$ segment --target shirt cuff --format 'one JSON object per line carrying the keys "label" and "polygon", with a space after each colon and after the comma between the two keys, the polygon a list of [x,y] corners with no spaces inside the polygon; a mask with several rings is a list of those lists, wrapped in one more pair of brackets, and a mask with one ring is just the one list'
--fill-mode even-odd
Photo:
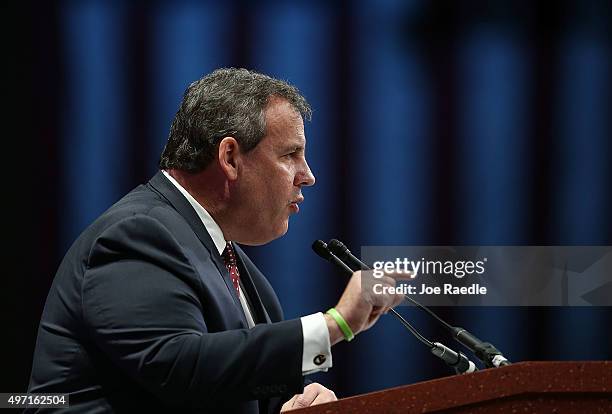
{"label": "shirt cuff", "polygon": [[301,318],[303,334],[303,348],[302,371],[303,375],[310,374],[321,371],[327,371],[332,365],[332,360],[331,347],[328,328],[323,314],[320,312],[315,314],[309,315]]}

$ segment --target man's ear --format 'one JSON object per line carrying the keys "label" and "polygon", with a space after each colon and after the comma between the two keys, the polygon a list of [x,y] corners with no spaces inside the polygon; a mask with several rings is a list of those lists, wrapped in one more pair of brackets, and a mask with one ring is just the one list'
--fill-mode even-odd
{"label": "man's ear", "polygon": [[218,159],[220,167],[229,180],[233,180],[237,179],[238,175],[237,159],[240,152],[238,143],[234,137],[228,136],[230,137],[224,137],[219,144],[218,151]]}

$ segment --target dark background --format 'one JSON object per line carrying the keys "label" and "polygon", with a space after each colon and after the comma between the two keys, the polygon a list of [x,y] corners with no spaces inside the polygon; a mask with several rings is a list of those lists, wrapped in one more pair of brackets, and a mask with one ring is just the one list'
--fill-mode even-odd
{"label": "dark background", "polygon": [[[318,184],[304,191],[306,200],[285,237],[248,252],[273,283],[289,318],[327,309],[338,299],[345,279],[310,251],[312,240],[339,237],[356,253],[365,245],[609,245],[612,237],[611,17],[609,1],[570,1],[356,1],[227,1],[223,2],[81,1],[26,3],[6,18],[19,29],[4,34],[10,67],[17,69],[4,81],[5,100],[16,111],[5,116],[5,189],[8,227],[18,226],[16,233],[7,233],[6,282],[2,291],[2,392],[26,391],[37,327],[47,292],[62,255],[86,225],[130,189],[152,177],[174,113],[187,84],[218,67],[239,65],[294,82],[314,107],[313,121],[306,125],[309,159]],[[609,307],[489,308],[438,308],[447,319],[496,344],[513,361],[529,360],[612,359],[612,313]],[[334,368],[315,378],[345,396],[451,374],[389,316],[377,325],[351,343],[334,346]],[[452,343],[431,321],[410,307],[400,311],[429,337]]]}

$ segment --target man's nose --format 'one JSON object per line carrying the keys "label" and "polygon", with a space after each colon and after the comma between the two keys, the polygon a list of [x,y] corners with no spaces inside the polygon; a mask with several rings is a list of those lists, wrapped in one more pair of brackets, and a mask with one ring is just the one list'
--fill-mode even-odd
{"label": "man's nose", "polygon": [[300,186],[310,186],[314,185],[316,180],[314,175],[311,170],[307,162],[304,162],[304,166],[303,170],[296,174],[296,180],[295,185]]}

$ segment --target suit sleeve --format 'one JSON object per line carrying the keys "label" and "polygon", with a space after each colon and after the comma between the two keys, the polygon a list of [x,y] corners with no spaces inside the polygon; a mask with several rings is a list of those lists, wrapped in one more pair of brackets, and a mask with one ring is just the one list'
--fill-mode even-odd
{"label": "suit sleeve", "polygon": [[94,244],[91,250],[82,286],[83,318],[87,332],[93,342],[122,370],[148,390],[169,404],[203,406],[222,400],[238,401],[267,398],[288,393],[300,393],[303,388],[301,365],[303,340],[300,320],[290,320],[246,329],[209,333],[197,291],[202,282],[178,243],[159,220],[143,215],[136,215],[120,221],[105,230]]}

